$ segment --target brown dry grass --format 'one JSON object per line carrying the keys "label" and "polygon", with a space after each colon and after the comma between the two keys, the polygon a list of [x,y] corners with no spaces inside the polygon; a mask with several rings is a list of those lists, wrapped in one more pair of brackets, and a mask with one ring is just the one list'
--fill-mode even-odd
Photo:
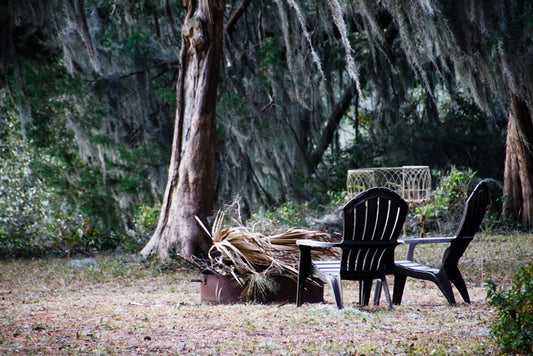
{"label": "brown dry grass", "polygon": [[[529,262],[533,259],[533,235],[503,236],[478,235],[462,261],[472,301],[471,306],[460,302],[458,307],[449,307],[433,284],[409,279],[402,305],[389,312],[383,307],[360,308],[355,305],[357,290],[355,283],[345,283],[344,296],[346,307],[343,311],[336,310],[330,290],[325,289],[326,304],[305,305],[297,309],[294,304],[276,305],[244,304],[212,306],[201,304],[198,273],[185,268],[164,269],[165,265],[141,263],[135,256],[115,255],[95,256],[96,263],[79,266],[70,266],[71,260],[54,258],[31,260],[2,261],[0,267],[0,354],[232,354],[492,354],[497,351],[490,338],[490,324],[497,313],[486,303],[483,281],[489,277],[499,284],[508,285],[518,265]],[[438,247],[419,251],[422,259],[438,261],[442,252]]]}

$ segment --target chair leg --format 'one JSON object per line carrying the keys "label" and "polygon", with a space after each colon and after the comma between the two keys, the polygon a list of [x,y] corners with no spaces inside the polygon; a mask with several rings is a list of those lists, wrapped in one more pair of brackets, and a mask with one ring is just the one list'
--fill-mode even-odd
{"label": "chair leg", "polygon": [[394,277],[393,301],[394,304],[399,305],[401,304],[404,289],[407,277],[403,275],[395,274]]}
{"label": "chair leg", "polygon": [[462,276],[458,268],[453,268],[455,269],[448,269],[447,272],[448,276],[450,280],[455,286],[461,295],[464,301],[469,304],[471,303],[466,285]]}
{"label": "chair leg", "polygon": [[369,303],[372,286],[372,280],[362,280],[364,281],[360,281],[360,285],[359,304],[362,306],[367,306]]}
{"label": "chair leg", "polygon": [[374,294],[374,305],[376,305],[376,306],[380,304],[380,300],[382,285],[382,280],[380,279],[379,278],[376,282],[376,286]]}
{"label": "chair leg", "polygon": [[308,276],[304,276],[304,274],[300,271],[298,275],[297,287],[296,302],[296,306],[298,307],[302,305],[302,295],[304,288],[306,280]]}
{"label": "chair leg", "polygon": [[330,277],[328,280],[334,294],[336,305],[338,309],[343,309],[342,288],[341,282],[340,278]]}
{"label": "chair leg", "polygon": [[[383,290],[384,288],[385,295],[389,308],[389,310],[393,310],[393,307],[390,292],[386,279],[381,279],[383,280],[379,280],[379,283],[383,285]],[[379,305],[379,300],[378,303]]]}
{"label": "chair leg", "polygon": [[310,247],[306,246],[300,246],[300,257],[298,275],[297,287],[296,302],[296,306],[298,307],[302,305],[302,296],[306,280],[311,274],[311,264]]}
{"label": "chair leg", "polygon": [[448,277],[443,270],[434,276],[436,277],[434,281],[437,285],[447,300],[450,305],[455,306],[456,304],[452,288],[450,281]]}

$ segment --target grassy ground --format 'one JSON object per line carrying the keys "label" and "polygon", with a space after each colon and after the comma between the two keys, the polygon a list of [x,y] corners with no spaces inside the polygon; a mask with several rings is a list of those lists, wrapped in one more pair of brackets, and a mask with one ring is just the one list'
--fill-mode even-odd
{"label": "grassy ground", "polygon": [[[389,312],[383,307],[356,307],[357,292],[356,283],[344,283],[345,310],[336,310],[330,290],[325,289],[326,304],[307,304],[297,309],[294,304],[274,305],[244,304],[212,306],[201,304],[198,273],[187,268],[141,263],[135,255],[103,255],[88,259],[47,259],[0,261],[0,354],[290,354],[496,354],[496,349],[489,335],[490,325],[497,313],[486,303],[483,281],[490,278],[503,287],[509,285],[517,266],[533,260],[533,235],[497,236],[479,234],[463,258],[461,267],[464,272],[472,301],[471,305],[461,303],[456,307],[450,307],[434,285],[421,281],[408,280],[402,305]],[[427,263],[438,263],[443,249],[419,245],[418,258]],[[406,252],[399,248],[398,255]]]}

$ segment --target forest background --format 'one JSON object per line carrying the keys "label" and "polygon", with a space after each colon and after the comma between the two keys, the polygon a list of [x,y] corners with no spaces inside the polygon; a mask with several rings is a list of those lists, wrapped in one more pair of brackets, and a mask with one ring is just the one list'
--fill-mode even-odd
{"label": "forest background", "polygon": [[[331,18],[329,7],[321,2],[304,2],[305,14],[289,10],[287,1],[247,1],[227,3],[217,109],[216,206],[222,207],[240,196],[244,216],[275,213],[277,218],[293,224],[306,222],[296,216],[306,207],[338,206],[343,201],[347,169],[411,165],[430,165],[435,185],[459,173],[503,182],[508,107],[499,101],[489,102],[490,111],[481,111],[466,90],[445,69],[447,63],[416,63],[421,71],[415,72],[401,45],[402,40],[388,11],[378,11],[376,21],[388,36],[383,39],[387,53],[374,47],[367,31],[369,25],[348,3],[343,11],[353,11],[354,16],[346,16],[353,62],[359,77],[359,88],[346,69],[346,47]],[[181,1],[50,0],[40,1],[6,2],[0,19],[3,24],[0,105],[0,254],[12,256],[52,253],[69,254],[121,247],[137,251],[146,243],[157,220],[171,155],[182,22],[185,11]],[[511,25],[503,37],[527,31],[531,14],[525,13],[518,29]],[[310,31],[300,31],[303,22]]]}

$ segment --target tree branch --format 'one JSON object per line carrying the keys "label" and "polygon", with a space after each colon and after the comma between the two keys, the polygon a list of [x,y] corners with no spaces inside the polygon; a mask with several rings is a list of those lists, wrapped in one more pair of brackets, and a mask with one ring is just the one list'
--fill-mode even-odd
{"label": "tree branch", "polygon": [[318,142],[316,150],[311,154],[311,166],[315,169],[325,152],[331,143],[335,133],[343,116],[349,108],[355,93],[354,87],[350,86],[344,93],[340,101],[335,105],[329,118],[326,126]]}
{"label": "tree branch", "polygon": [[242,15],[251,2],[251,0],[243,0],[241,3],[235,10],[231,15],[226,24],[224,30],[224,32],[229,33],[233,31],[235,25],[238,20]]}

